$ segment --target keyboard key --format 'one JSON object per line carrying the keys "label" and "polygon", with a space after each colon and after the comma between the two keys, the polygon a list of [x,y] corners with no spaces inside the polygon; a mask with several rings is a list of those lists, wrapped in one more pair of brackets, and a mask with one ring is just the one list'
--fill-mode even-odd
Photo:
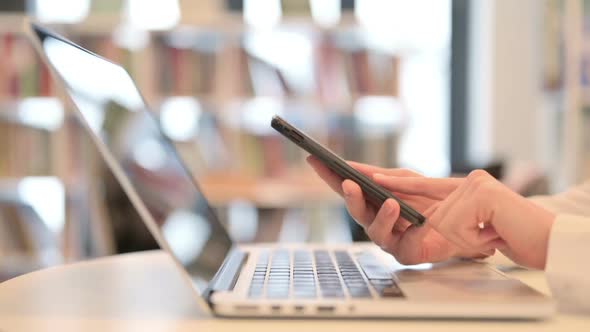
{"label": "keyboard key", "polygon": [[390,271],[385,268],[372,254],[364,253],[357,256],[358,261],[361,268],[369,280],[370,279],[391,279],[392,275]]}
{"label": "keyboard key", "polygon": [[343,288],[338,284],[320,284],[320,288],[322,291],[327,290],[340,290]]}
{"label": "keyboard key", "polygon": [[371,298],[372,296],[369,290],[367,289],[365,290],[349,290],[349,293],[351,297],[356,298]]}
{"label": "keyboard key", "polygon": [[383,289],[380,294],[381,294],[382,297],[395,298],[404,297],[404,296],[401,290],[395,285],[388,287]]}
{"label": "keyboard key", "polygon": [[[379,294],[385,297],[398,297],[403,295],[392,279],[388,271],[379,265],[377,261],[369,261],[370,257],[365,257],[367,271],[358,268],[355,262],[346,251],[335,251],[333,254],[326,250],[309,251],[305,250],[298,250],[292,253],[283,249],[258,255],[248,294],[251,298],[260,298],[265,297],[275,299],[287,298],[291,296],[297,298],[313,298],[320,296],[327,298],[344,298],[347,294],[354,298],[370,298],[372,294],[365,276],[369,279],[370,283]],[[380,277],[373,279],[368,277]]]}
{"label": "keyboard key", "polygon": [[342,292],[322,292],[322,296],[326,298],[342,298],[344,297],[344,293]]}
{"label": "keyboard key", "polygon": [[350,296],[354,298],[369,298],[372,296],[366,281],[348,253],[344,251],[336,251],[335,256],[340,273]]}
{"label": "keyboard key", "polygon": [[395,282],[391,279],[372,279],[374,280],[370,280],[371,284],[376,287],[379,286],[384,286],[384,287],[393,285],[394,283]]}
{"label": "keyboard key", "polygon": [[361,267],[361,268],[369,280],[371,284],[379,294],[380,296],[388,298],[395,298],[404,297],[403,293],[396,283],[390,271],[378,261],[376,257],[369,253],[363,253],[356,256]]}
{"label": "keyboard key", "polygon": [[294,286],[303,287],[314,287],[316,286],[316,282],[313,280],[294,280],[293,283]]}
{"label": "keyboard key", "polygon": [[269,287],[288,285],[287,286],[291,283],[290,282],[289,280],[268,280],[267,284],[268,286]]}

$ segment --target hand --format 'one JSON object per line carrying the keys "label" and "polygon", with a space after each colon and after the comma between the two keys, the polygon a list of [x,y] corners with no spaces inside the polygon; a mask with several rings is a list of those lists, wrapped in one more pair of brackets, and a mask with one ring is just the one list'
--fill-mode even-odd
{"label": "hand", "polygon": [[484,171],[478,170],[470,173],[465,179],[461,179],[454,191],[443,181],[425,178],[404,178],[381,175],[373,176],[376,182],[385,187],[409,195],[415,195],[441,200],[438,204],[431,206],[425,213],[427,223],[448,239],[460,247],[467,250],[485,251],[497,248],[514,261],[522,265],[541,269],[545,266],[550,229],[556,216],[515,193]]}
{"label": "hand", "polygon": [[[386,251],[394,255],[401,264],[414,264],[428,262],[442,261],[454,256],[469,257],[480,257],[493,254],[495,250],[490,250],[484,253],[468,250],[463,250],[446,239],[427,224],[421,227],[415,227],[399,216],[399,204],[394,200],[390,199],[386,201],[380,209],[366,203],[361,190],[357,184],[350,180],[345,181],[326,167],[314,157],[308,157],[308,162],[325,182],[336,192],[345,198],[347,208],[350,214],[365,230],[370,239]],[[385,169],[377,167],[353,162],[349,162],[350,165],[371,178],[377,174],[381,174],[398,179],[426,179],[412,171],[401,169]],[[418,211],[423,213],[439,202],[441,198],[419,195],[391,190],[394,194]],[[461,179],[428,179],[439,184],[437,188],[444,189],[447,194],[458,187]]]}

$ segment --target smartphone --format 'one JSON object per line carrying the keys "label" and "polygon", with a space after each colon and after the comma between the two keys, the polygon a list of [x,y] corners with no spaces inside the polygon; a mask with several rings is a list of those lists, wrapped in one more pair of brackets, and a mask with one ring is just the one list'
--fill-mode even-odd
{"label": "smartphone", "polygon": [[387,190],[373,182],[370,178],[353,168],[341,158],[320,144],[300,130],[296,128],[280,117],[276,115],[271,119],[271,126],[280,133],[318,159],[326,166],[338,175],[344,179],[350,179],[360,186],[364,194],[367,201],[378,208],[389,198],[395,199],[399,203],[401,210],[399,215],[416,226],[421,226],[425,221],[425,217]]}

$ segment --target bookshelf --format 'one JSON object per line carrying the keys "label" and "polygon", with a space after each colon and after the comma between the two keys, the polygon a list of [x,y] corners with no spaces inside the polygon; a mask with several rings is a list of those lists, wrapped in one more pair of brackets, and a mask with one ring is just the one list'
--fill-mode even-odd
{"label": "bookshelf", "polygon": [[44,176],[26,176],[28,177],[11,178],[5,177],[0,180],[0,255],[2,259],[0,265],[0,281],[40,268],[58,264],[64,261],[60,248],[59,231],[64,221],[63,186],[57,178]]}
{"label": "bookshelf", "polygon": [[[260,211],[260,218],[283,221],[308,219],[309,224],[324,215],[336,220],[343,220],[342,201],[305,165],[306,154],[273,132],[268,125],[271,114],[278,113],[305,129],[312,135],[346,158],[392,167],[398,165],[397,146],[410,117],[402,99],[399,78],[402,65],[411,50],[385,50],[373,47],[365,39],[353,13],[343,12],[338,24],[328,26],[316,24],[306,13],[287,13],[274,28],[262,31],[254,29],[243,22],[242,17],[219,6],[220,1],[197,2],[180,1],[183,14],[179,25],[173,29],[160,31],[139,31],[123,24],[125,20],[116,4],[97,11],[78,24],[54,24],[50,26],[82,46],[123,66],[128,70],[158,118],[170,127],[168,134],[211,201],[225,216],[236,201],[247,201]],[[46,69],[21,34],[22,16],[2,14],[0,27],[0,77],[0,156],[11,156],[0,160],[0,179],[39,175],[55,175],[65,186],[66,221],[60,238],[65,260],[76,260],[89,256],[113,253],[117,248],[109,234],[108,210],[96,203],[104,192],[99,179],[105,168],[91,143],[47,74]],[[60,122],[49,130],[26,122],[21,115],[23,101],[40,97],[59,102],[62,108]],[[318,230],[318,225],[308,225],[307,231],[298,240],[320,240],[318,233],[330,237],[330,232]],[[27,141],[31,147],[22,150],[14,145],[15,141]],[[87,243],[89,231],[97,233],[99,238]],[[298,44],[297,53],[289,54],[290,43]],[[32,164],[3,166],[7,159],[11,163]],[[371,122],[375,116],[385,120],[379,123]]]}
{"label": "bookshelf", "polygon": [[257,206],[265,208],[273,208],[296,207],[311,203],[328,206],[337,206],[341,204],[341,199],[308,170],[302,172],[292,172],[283,176],[271,178],[248,177],[241,174],[229,174],[225,172],[216,172],[199,179],[201,187],[211,204],[218,206],[223,206],[231,202],[239,200],[246,200]]}
{"label": "bookshelf", "polygon": [[587,1],[576,0],[560,2],[552,0],[546,0],[543,9],[543,66],[542,70],[543,84],[543,118],[545,122],[549,139],[545,143],[547,150],[547,163],[554,180],[553,186],[555,191],[561,191],[590,177],[590,103],[590,82],[589,69],[590,59],[587,23],[590,7]]}

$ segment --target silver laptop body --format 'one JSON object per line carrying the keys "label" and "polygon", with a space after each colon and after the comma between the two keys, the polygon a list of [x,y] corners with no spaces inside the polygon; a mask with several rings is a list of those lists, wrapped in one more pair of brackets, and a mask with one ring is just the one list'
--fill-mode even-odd
{"label": "silver laptop body", "polygon": [[508,277],[484,263],[456,260],[443,263],[402,266],[392,257],[370,244],[322,245],[298,244],[289,245],[275,244],[236,245],[218,220],[193,178],[184,165],[171,142],[164,136],[155,117],[151,114],[132,79],[122,67],[86,50],[39,25],[25,21],[25,28],[31,41],[65,91],[104,159],[162,249],[170,254],[203,310],[220,316],[337,318],[377,317],[384,318],[438,317],[447,318],[512,318],[535,319],[551,316],[555,309],[553,301],[518,281]]}

